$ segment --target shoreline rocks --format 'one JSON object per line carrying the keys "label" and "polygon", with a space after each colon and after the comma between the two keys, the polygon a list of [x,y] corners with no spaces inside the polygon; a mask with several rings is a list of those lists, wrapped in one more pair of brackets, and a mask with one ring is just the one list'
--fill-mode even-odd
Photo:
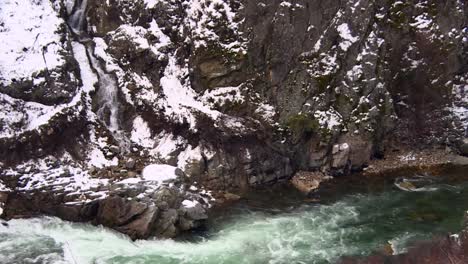
{"label": "shoreline rocks", "polygon": [[5,200],[4,213],[2,217],[6,219],[35,217],[43,215],[49,215],[75,222],[89,222],[93,224],[106,226],[127,235],[132,239],[146,239],[153,236],[159,237],[172,238],[183,232],[201,226],[207,218],[207,212],[213,199],[209,192],[201,188],[196,191],[182,183],[172,181],[156,185],[152,181],[131,182],[133,181],[112,183],[102,189],[104,193],[94,199],[92,195],[85,192],[80,195],[73,195],[60,192],[35,190],[15,191],[10,193]]}
{"label": "shoreline rocks", "polygon": [[401,150],[389,151],[386,154],[382,159],[375,159],[371,161],[367,167],[363,170],[362,175],[367,176],[376,176],[388,174],[400,171],[406,171],[409,173],[418,173],[431,172],[435,174],[444,167],[451,166],[459,166],[461,167],[468,166],[468,157],[461,156],[445,149],[432,148],[419,151],[410,150],[406,148],[402,148]]}
{"label": "shoreline rocks", "polygon": [[395,255],[383,254],[377,254],[366,257],[344,257],[337,263],[342,264],[412,264],[416,263],[421,264],[440,264],[445,263],[456,264],[468,263],[468,255],[465,253],[468,252],[468,229],[466,229],[457,234],[448,235],[441,237],[436,237],[429,241],[425,241],[417,243],[410,247],[407,253]]}

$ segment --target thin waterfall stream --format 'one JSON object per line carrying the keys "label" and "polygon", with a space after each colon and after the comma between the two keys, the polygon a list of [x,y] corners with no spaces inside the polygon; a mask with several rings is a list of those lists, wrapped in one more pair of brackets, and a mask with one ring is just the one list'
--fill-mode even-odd
{"label": "thin waterfall stream", "polygon": [[99,60],[95,56],[92,48],[89,44],[90,39],[87,36],[86,23],[86,16],[87,0],[76,0],[74,9],[69,18],[68,23],[71,29],[76,36],[79,44],[84,46],[87,54],[81,57],[87,57],[91,66],[96,72],[99,82],[99,87],[97,95],[98,103],[99,107],[96,112],[97,116],[108,129],[119,143],[122,151],[126,151],[129,144],[124,132],[120,127],[119,116],[118,86],[117,82],[112,74],[107,72],[105,68]]}

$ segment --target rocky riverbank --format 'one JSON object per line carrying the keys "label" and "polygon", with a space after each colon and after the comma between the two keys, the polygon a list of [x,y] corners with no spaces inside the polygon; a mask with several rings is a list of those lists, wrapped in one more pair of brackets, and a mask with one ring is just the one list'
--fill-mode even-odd
{"label": "rocky riverbank", "polygon": [[[151,165],[146,167],[128,162],[124,166],[135,173],[122,172],[123,169],[116,169],[107,173],[96,171],[87,172],[79,169],[73,161],[59,160],[52,158],[42,160],[42,164],[29,163],[19,167],[21,174],[12,170],[4,172],[2,178],[5,184],[0,192],[0,200],[3,218],[7,219],[45,215],[57,216],[65,220],[101,224],[128,235],[135,240],[152,236],[163,237],[174,237],[181,233],[202,226],[213,206],[228,206],[232,202],[241,199],[244,191],[232,193],[221,190],[211,191],[202,185],[197,184],[178,168],[167,165]],[[379,182],[392,180],[398,177],[418,174],[435,176],[446,173],[451,168],[467,168],[466,158],[440,149],[432,149],[419,152],[412,151],[408,152],[391,152],[382,159],[370,161],[366,169],[351,176],[342,176],[332,177],[322,172],[298,172],[290,179],[291,183],[307,197],[316,197],[315,192],[321,193],[321,185],[325,183],[324,190],[330,192],[340,192],[338,186],[359,184],[364,187],[368,184],[379,185]],[[254,187],[248,192],[256,192]],[[277,183],[286,182],[286,179]]]}
{"label": "rocky riverbank", "polygon": [[[207,217],[207,210],[213,205],[215,200],[210,192],[188,183],[185,174],[177,168],[166,165],[151,165],[146,168],[141,175],[124,179],[103,179],[89,177],[86,173],[78,171],[64,172],[57,168],[55,173],[39,171],[33,166],[28,170],[30,174],[38,177],[35,181],[24,181],[25,175],[9,175],[9,184],[15,184],[16,179],[16,186],[8,185],[0,192],[1,203],[3,211],[1,216],[6,219],[34,217],[44,215],[56,216],[66,220],[77,222],[90,222],[94,224],[109,227],[128,235],[133,239],[143,239],[151,236],[164,237],[174,237],[180,233],[200,226]],[[45,178],[39,180],[39,175]]]}
{"label": "rocky riverbank", "polygon": [[460,264],[468,262],[468,226],[465,226],[465,229],[458,233],[454,234],[449,234],[443,237],[438,236],[429,241],[415,243],[409,248],[407,253],[392,255],[392,250],[387,251],[387,254],[378,254],[368,257],[363,258],[347,257],[342,259],[338,264],[411,264],[415,263],[422,264],[439,264],[443,263],[452,264]]}

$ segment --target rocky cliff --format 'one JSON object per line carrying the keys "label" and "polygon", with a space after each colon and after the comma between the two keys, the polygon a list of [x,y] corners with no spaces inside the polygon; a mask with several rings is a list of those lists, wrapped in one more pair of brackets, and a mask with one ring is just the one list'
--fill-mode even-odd
{"label": "rocky cliff", "polygon": [[[5,0],[0,9],[0,136],[0,203],[8,203],[8,192],[16,203],[45,192],[53,197],[45,197],[31,210],[56,214],[57,209],[44,210],[40,204],[51,203],[61,206],[68,203],[88,204],[95,201],[100,204],[116,196],[138,200],[137,195],[118,194],[112,186],[126,183],[127,189],[153,184],[141,172],[148,164],[167,164],[182,170],[176,183],[151,189],[149,197],[163,188],[175,188],[179,198],[163,205],[147,200],[142,207],[130,205],[128,219],[107,222],[98,216],[108,205],[99,205],[89,213],[80,212],[80,219],[96,219],[111,226],[126,226],[154,206],[164,208],[158,216],[178,213],[168,222],[184,231],[185,201],[199,201],[205,211],[212,196],[193,198],[195,184],[214,190],[244,189],[290,178],[298,170],[319,170],[328,174],[341,175],[360,169],[373,158],[380,158],[398,145],[408,145],[415,149],[436,146],[446,147],[466,155],[468,151],[468,6],[461,0],[440,1],[422,0],[400,1],[374,0],[325,1],[317,0],[278,1],[222,0],[27,0],[23,1]],[[151,214],[150,224],[157,222],[158,214]],[[117,209],[125,206],[111,199]],[[190,221],[198,221],[204,217],[194,216]]]}

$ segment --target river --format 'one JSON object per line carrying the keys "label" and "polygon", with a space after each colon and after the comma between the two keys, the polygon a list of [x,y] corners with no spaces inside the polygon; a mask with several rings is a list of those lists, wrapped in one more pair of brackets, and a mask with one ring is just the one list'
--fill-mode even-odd
{"label": "river", "polygon": [[257,198],[244,201],[212,216],[208,229],[199,231],[176,240],[161,240],[131,241],[127,237],[105,228],[86,224],[72,223],[49,217],[12,220],[8,222],[8,226],[0,225],[0,263],[69,263],[73,264],[96,263],[132,263],[136,264],[151,263],[217,263],[335,263],[341,255],[367,255],[392,248],[395,253],[403,252],[411,242],[450,232],[458,232],[462,227],[462,219],[468,204],[468,184],[463,182],[449,184],[431,180],[424,183],[425,188],[418,191],[405,191],[392,184],[382,185],[378,191],[358,190],[332,195],[323,195],[319,203],[307,202],[295,195],[284,195],[279,191],[257,194]]}

